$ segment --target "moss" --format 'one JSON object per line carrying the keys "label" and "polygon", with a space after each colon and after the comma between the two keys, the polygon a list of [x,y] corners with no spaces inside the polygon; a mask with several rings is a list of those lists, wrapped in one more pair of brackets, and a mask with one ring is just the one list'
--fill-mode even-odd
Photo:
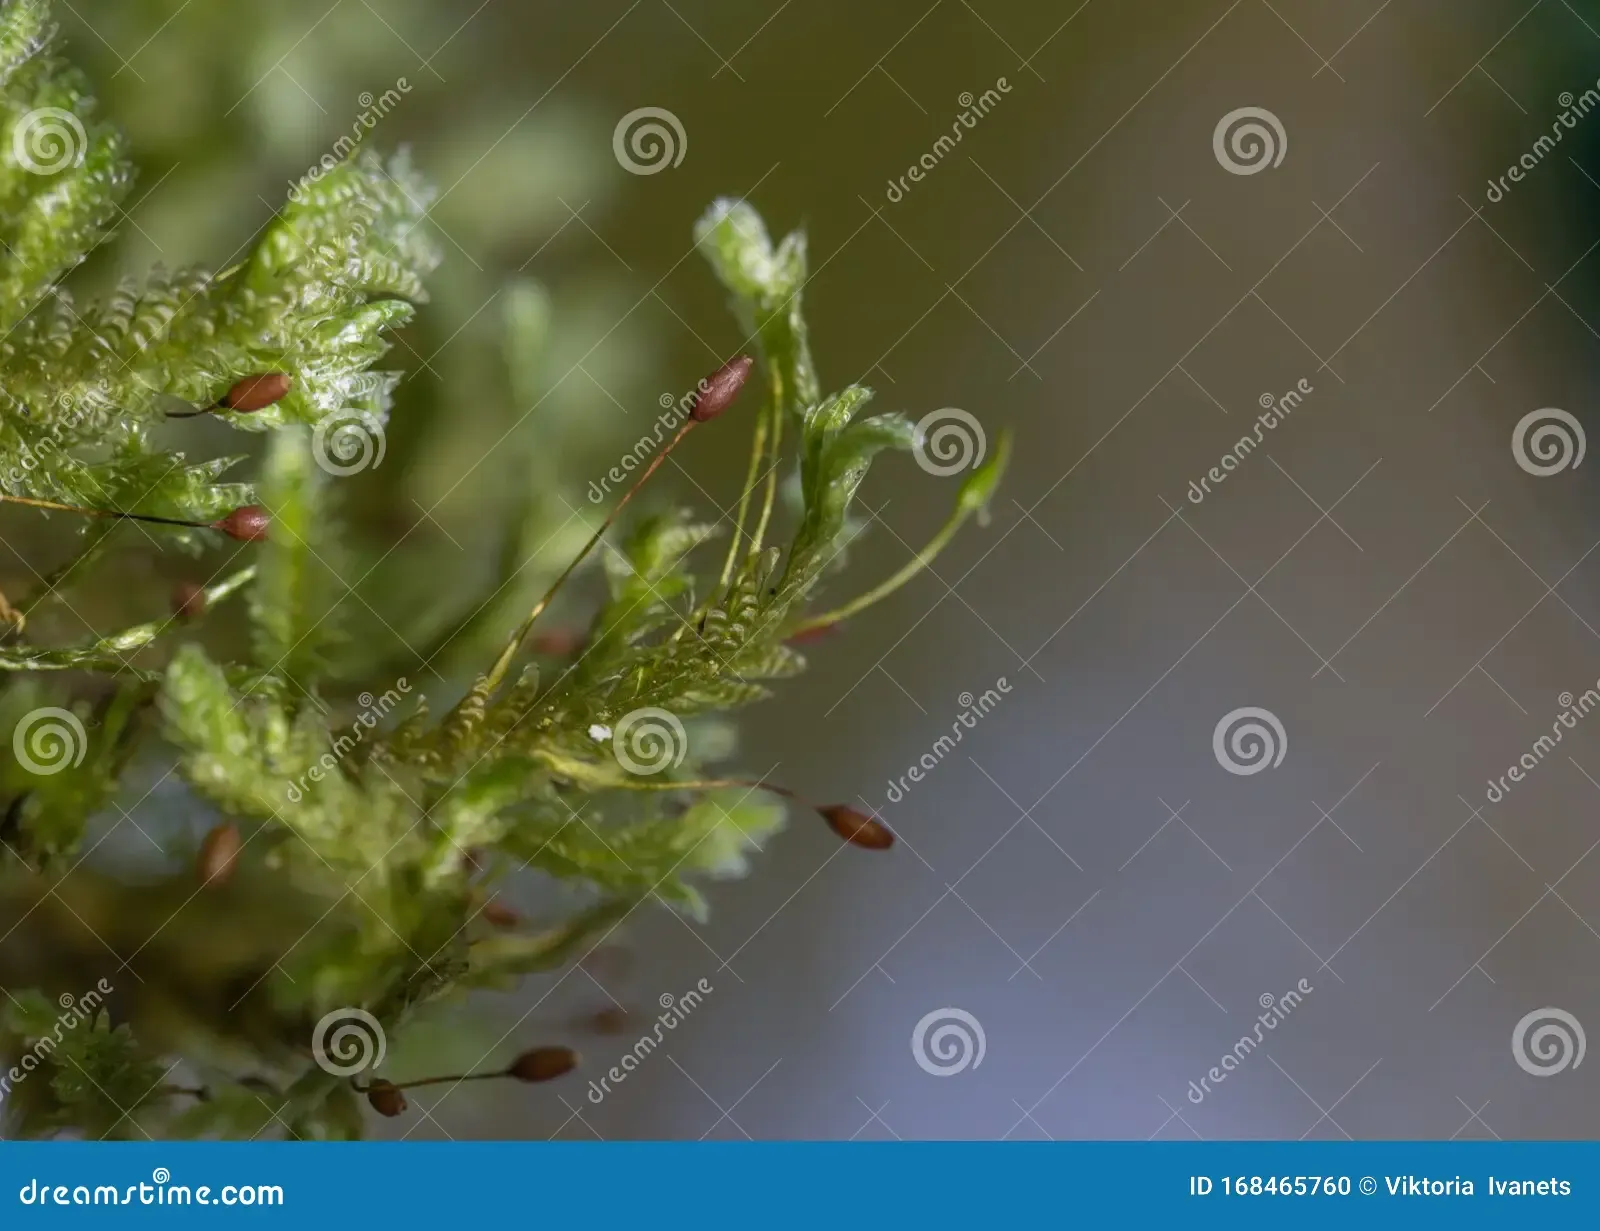
{"label": "moss", "polygon": [[[791,642],[904,582],[990,499],[1006,454],[1005,441],[961,485],[952,522],[908,568],[830,615],[811,603],[857,532],[851,504],[875,457],[923,447],[917,424],[895,413],[868,415],[868,388],[825,395],[808,345],[802,301],[808,266],[802,235],[774,242],[750,205],[716,202],[696,235],[755,345],[765,392],[706,426],[682,400],[629,461],[660,463],[672,430],[751,430],[750,478],[731,528],[670,508],[634,520],[615,545],[596,533],[608,591],[583,636],[556,650],[529,639],[549,595],[524,617],[503,595],[564,517],[547,502],[524,502],[510,526],[484,527],[500,552],[499,581],[422,657],[381,679],[341,675],[354,591],[336,481],[381,444],[399,376],[380,367],[393,334],[417,309],[438,256],[425,218],[430,189],[405,160],[360,151],[295,195],[230,270],[157,273],[95,302],[75,303],[60,282],[107,233],[134,178],[122,137],[93,115],[84,80],[51,53],[46,4],[7,0],[0,12],[0,325],[0,494],[91,513],[81,556],[49,580],[51,590],[83,584],[123,548],[108,532],[129,513],[167,520],[142,527],[160,547],[204,549],[221,541],[211,524],[258,503],[271,519],[266,539],[239,547],[245,563],[168,618],[62,645],[37,645],[25,626],[0,643],[0,718],[14,756],[0,768],[0,984],[33,1014],[0,1022],[0,1055],[20,1056],[35,1045],[42,1005],[112,982],[107,1007],[71,1029],[52,1073],[0,1107],[10,1136],[86,1133],[348,1137],[363,1128],[355,1078],[319,1063],[353,1022],[374,1052],[426,1005],[567,965],[641,909],[705,912],[704,883],[736,874],[782,823],[788,793],[714,777],[731,748],[728,714],[806,666]],[[207,884],[178,838],[156,871],[95,859],[86,836],[136,765],[166,749],[185,790],[241,835],[238,858]],[[163,445],[159,425],[184,402],[262,445],[256,482],[225,480],[237,458],[193,461]],[[571,913],[524,929],[482,916],[500,880],[528,867],[570,887]],[[525,283],[508,292],[508,382],[525,388],[551,308]],[[439,651],[502,638],[455,703],[430,712],[421,684]],[[283,373],[270,404],[223,410],[227,390],[261,373]],[[798,470],[794,508],[778,510],[779,474]],[[202,1083],[188,1088],[161,1078],[178,1064]],[[248,624],[249,637],[204,637],[219,625]]]}

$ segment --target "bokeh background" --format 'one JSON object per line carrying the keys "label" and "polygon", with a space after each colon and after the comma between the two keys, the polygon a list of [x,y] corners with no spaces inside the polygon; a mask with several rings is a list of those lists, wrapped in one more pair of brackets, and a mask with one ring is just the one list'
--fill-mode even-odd
{"label": "bokeh background", "polygon": [[[748,195],[775,229],[810,232],[812,341],[829,388],[861,379],[913,416],[952,406],[1017,433],[1018,453],[989,527],[965,535],[928,575],[812,651],[812,670],[744,718],[743,768],[879,810],[902,839],[889,857],[866,856],[798,819],[743,881],[718,887],[706,926],[661,913],[633,928],[625,952],[472,1009],[487,1031],[579,1045],[587,1065],[559,1088],[419,1092],[398,1134],[465,1137],[1588,1137],[1600,1129],[1600,1064],[1578,1050],[1600,1018],[1600,720],[1582,720],[1498,803],[1485,792],[1600,674],[1600,462],[1530,473],[1512,446],[1525,414],[1558,407],[1590,429],[1600,318],[1600,116],[1582,116],[1499,202],[1487,190],[1600,75],[1600,7],[1591,0],[701,0],[72,0],[65,27],[144,169],[138,204],[88,276],[233,257],[303,172],[386,90],[408,83],[367,143],[406,144],[443,193],[432,213],[446,250],[433,301],[394,356],[409,370],[382,464],[340,488],[375,556],[398,544],[360,604],[434,604],[486,568],[485,516],[552,472],[582,491],[674,396],[742,342],[690,240],[693,221],[716,194]],[[876,518],[835,598],[901,565],[941,522],[955,485],[902,461],[875,472],[865,496]],[[597,1106],[582,1084],[618,1061],[665,997],[703,980],[715,988],[661,1049]],[[696,440],[667,484],[710,511],[735,502],[744,443],[731,431]],[[505,317],[526,277],[548,288],[552,331],[539,367],[503,395]],[[678,164],[633,175],[613,156],[614,127],[642,106],[670,110],[684,135]],[[1245,706],[1271,712],[1281,763],[1230,773],[1212,746],[1219,721]],[[1273,113],[1276,164],[1237,174],[1213,150],[1218,121],[1245,106]],[[1188,488],[1253,428],[1261,400],[1304,383],[1305,402],[1198,505]],[[895,803],[887,789],[1002,678],[1004,700]],[[1254,1027],[1263,999],[1313,989],[1198,1103],[1191,1088]],[[888,190],[1000,78],[1009,89],[918,184]],[[646,1020],[610,1037],[582,1025],[593,1010],[623,1004]],[[1562,1032],[1516,1057],[1518,1024],[1535,1012]],[[918,1061],[914,1032],[932,1014],[955,1033]],[[374,662],[402,653],[372,629]]]}

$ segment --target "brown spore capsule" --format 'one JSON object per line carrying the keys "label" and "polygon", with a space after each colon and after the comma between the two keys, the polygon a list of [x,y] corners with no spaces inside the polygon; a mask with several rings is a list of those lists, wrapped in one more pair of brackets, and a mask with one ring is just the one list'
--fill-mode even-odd
{"label": "brown spore capsule", "polygon": [[482,917],[494,927],[505,929],[514,928],[522,921],[517,911],[506,905],[497,898],[491,898],[482,907]]}
{"label": "brown spore capsule", "polygon": [[526,1051],[517,1057],[506,1071],[506,1075],[523,1082],[535,1083],[552,1080],[565,1074],[577,1066],[580,1057],[573,1049],[562,1046],[546,1046]]}
{"label": "brown spore capsule", "polygon": [[598,946],[583,958],[580,963],[584,969],[602,983],[627,978],[636,965],[634,952],[622,943],[611,943]]}
{"label": "brown spore capsule", "polygon": [[879,821],[852,807],[843,804],[822,807],[817,810],[835,833],[845,841],[865,849],[878,850],[888,849],[895,841],[891,831]]}
{"label": "brown spore capsule", "polygon": [[391,1082],[381,1079],[375,1079],[367,1089],[366,1094],[369,1104],[382,1115],[392,1118],[402,1114],[408,1109],[408,1103],[402,1090]]}
{"label": "brown spore capsule", "polygon": [[266,509],[258,505],[247,505],[235,510],[223,518],[211,524],[210,528],[218,530],[239,541],[255,541],[266,537],[270,523],[270,516]]}
{"label": "brown spore capsule", "polygon": [[246,377],[235,383],[223,396],[217,404],[219,408],[239,413],[253,413],[267,408],[275,404],[288,394],[293,385],[293,380],[288,374],[280,372],[268,372]]}
{"label": "brown spore capsule", "polygon": [[567,657],[581,649],[586,641],[585,635],[575,630],[565,629],[559,629],[536,634],[528,642],[534,653],[555,657]]}
{"label": "brown spore capsule", "polygon": [[785,643],[792,647],[801,647],[821,641],[835,635],[842,627],[842,621],[814,626],[795,633],[788,637]]}
{"label": "brown spore capsule", "polygon": [[177,617],[187,620],[198,618],[205,611],[205,588],[194,582],[186,581],[180,583],[175,587],[172,598],[172,609]]}
{"label": "brown spore capsule", "polygon": [[701,387],[696,393],[690,417],[697,422],[705,422],[717,417],[731,405],[743,387],[753,367],[753,359],[748,356],[741,356],[726,364],[701,382]]}
{"label": "brown spore capsule", "polygon": [[200,879],[205,886],[216,886],[226,883],[231,877],[243,844],[239,829],[233,823],[222,823],[211,829],[202,841],[197,863]]}
{"label": "brown spore capsule", "polygon": [[589,1017],[586,1024],[590,1030],[597,1034],[610,1036],[623,1034],[633,1017],[626,1008],[618,1005],[611,1005],[596,1011]]}

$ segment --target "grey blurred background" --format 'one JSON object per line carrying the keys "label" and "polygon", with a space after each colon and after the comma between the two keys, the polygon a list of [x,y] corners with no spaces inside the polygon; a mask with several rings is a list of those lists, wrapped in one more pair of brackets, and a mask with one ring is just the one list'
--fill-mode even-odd
{"label": "grey blurred background", "polygon": [[[817,795],[876,807],[902,840],[888,857],[866,856],[799,817],[744,881],[717,886],[707,926],[659,912],[630,932],[628,951],[482,1008],[490,1020],[585,1052],[582,1076],[547,1091],[417,1093],[411,1135],[712,1138],[1591,1137],[1600,1127],[1600,1061],[1578,1062],[1583,1028],[1600,1029],[1600,719],[1582,719],[1497,803],[1485,793],[1600,675],[1600,463],[1537,475],[1518,465],[1512,434],[1529,411],[1559,407],[1589,428],[1599,319],[1600,116],[1584,116],[1495,203],[1487,190],[1600,75],[1600,5],[1576,0],[888,0],[461,2],[75,0],[70,28],[148,172],[118,260],[223,260],[362,109],[403,75],[413,87],[370,140],[410,143],[440,186],[446,264],[424,334],[396,356],[452,411],[409,438],[400,406],[387,475],[471,556],[470,472],[497,434],[474,418],[470,384],[494,341],[481,327],[501,276],[519,270],[549,285],[562,334],[548,365],[552,412],[585,419],[610,441],[570,462],[598,476],[655,409],[741,342],[689,233],[714,194],[749,195],[776,231],[809,230],[813,342],[827,387],[861,379],[909,414],[961,407],[1020,446],[990,526],[963,536],[927,576],[811,652],[812,670],[746,717],[741,764]],[[878,514],[837,599],[899,566],[939,525],[957,484],[898,461],[873,474],[865,499]],[[613,127],[641,106],[671,110],[687,138],[680,165],[631,175],[612,156]],[[649,1026],[655,1002],[706,980],[715,990],[598,1106],[584,1092]],[[1282,162],[1237,175],[1213,151],[1219,120],[1247,106],[1273,113]],[[673,482],[702,509],[734,503],[744,443],[699,441]],[[1219,721],[1245,706],[1271,712],[1282,763],[1234,774],[1213,751]],[[1198,504],[1187,492],[1255,424],[1261,402],[1305,382],[1304,402]],[[1001,100],[898,201],[888,188],[1003,77]],[[1002,677],[1010,691],[896,803],[888,791]],[[1208,1091],[1193,1087],[1301,981],[1311,990]],[[580,1017],[612,1003],[636,1009],[643,1023],[600,1037]],[[1534,1012],[1565,1034],[1539,1045],[1513,1035]],[[919,1064],[914,1032],[932,1014],[967,1036],[928,1034]],[[219,193],[257,206],[218,216]]]}

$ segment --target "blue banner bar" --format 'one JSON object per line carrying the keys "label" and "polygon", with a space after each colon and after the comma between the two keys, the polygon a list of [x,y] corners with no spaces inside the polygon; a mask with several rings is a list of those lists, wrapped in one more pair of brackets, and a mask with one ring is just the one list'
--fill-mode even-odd
{"label": "blue banner bar", "polygon": [[0,1144],[0,1227],[245,1224],[340,1228],[510,1219],[536,1226],[636,1227],[664,1221],[698,1230],[755,1228],[1034,1225],[1111,1226],[1110,1220],[1181,1218],[1184,1230],[1245,1224],[1375,1228],[1449,1224],[1453,1228],[1591,1225],[1600,1213],[1600,1143],[795,1143],[616,1143],[114,1144]]}

